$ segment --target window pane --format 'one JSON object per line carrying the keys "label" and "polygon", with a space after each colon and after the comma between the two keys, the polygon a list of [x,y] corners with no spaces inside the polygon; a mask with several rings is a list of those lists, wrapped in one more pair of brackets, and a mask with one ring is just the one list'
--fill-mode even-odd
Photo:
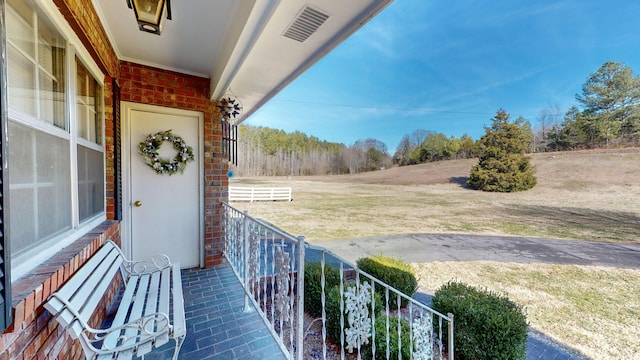
{"label": "window pane", "polygon": [[79,209],[79,216],[81,221],[98,214],[104,211],[104,170],[103,153],[79,145],[77,150],[78,156],[78,187]]}
{"label": "window pane", "polygon": [[40,68],[39,85],[40,92],[39,97],[41,106],[39,118],[60,128],[66,129],[65,106],[65,53],[66,41],[48,21],[47,17],[38,12],[38,56],[37,61]]}
{"label": "window pane", "polygon": [[8,0],[7,14],[6,18],[7,30],[7,40],[12,46],[18,49],[30,58],[35,58],[34,33],[34,14],[32,9],[22,0]]}
{"label": "window pane", "polygon": [[35,79],[34,64],[12,47],[8,47],[8,93],[9,107],[35,117],[36,116],[35,87]]}
{"label": "window pane", "polygon": [[9,104],[12,109],[18,110],[34,117],[63,129],[67,129],[67,121],[65,115],[65,53],[66,41],[49,22],[46,16],[32,10],[21,1],[10,0],[7,12],[7,27],[9,90]]}
{"label": "window pane", "polygon": [[26,188],[28,189],[11,189],[10,193],[11,199],[11,222],[10,226],[11,236],[11,255],[17,255],[23,250],[29,248],[31,244],[34,244],[37,237],[37,230],[33,221],[36,217],[36,210],[34,196],[35,190]]}
{"label": "window pane", "polygon": [[66,129],[65,104],[65,96],[64,91],[59,91],[60,85],[56,79],[41,71],[39,79],[40,91],[40,109],[41,119],[62,129]]}
{"label": "window pane", "polygon": [[80,61],[76,58],[77,67],[76,78],[78,124],[77,122],[78,136],[98,144],[102,144],[102,112],[101,108],[102,100],[102,90],[98,83]]}
{"label": "window pane", "polygon": [[71,228],[71,203],[70,168],[69,162],[70,156],[69,141],[45,133],[10,121],[9,126],[9,151],[8,158],[10,170],[9,180],[11,217],[10,227],[12,235],[11,255],[14,256],[58,234]]}

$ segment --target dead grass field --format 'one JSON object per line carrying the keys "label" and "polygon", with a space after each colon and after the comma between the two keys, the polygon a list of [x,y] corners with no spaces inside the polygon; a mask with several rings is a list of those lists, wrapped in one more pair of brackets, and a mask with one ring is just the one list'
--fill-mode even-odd
{"label": "dead grass field", "polygon": [[[358,175],[281,178],[254,178],[232,179],[231,185],[292,187],[294,202],[280,202],[232,203],[235,207],[248,210],[251,215],[265,220],[294,235],[305,235],[307,240],[316,243],[338,239],[413,233],[459,233],[515,235],[640,244],[640,148],[626,150],[536,154],[531,159],[537,170],[538,185],[530,191],[506,194],[473,191],[463,185],[475,160],[458,160],[391,169]],[[436,289],[445,282],[455,278],[469,284],[507,293],[509,297],[526,307],[531,327],[593,359],[640,359],[640,271],[635,270],[566,265],[518,264],[482,262],[449,263],[412,264],[417,269],[422,287]]]}
{"label": "dead grass field", "polygon": [[433,262],[413,265],[418,275],[420,285],[428,289],[436,289],[453,278],[470,285],[506,294],[513,300],[527,309],[527,316],[532,328],[562,344],[594,360],[607,359],[640,359],[640,328],[637,324],[640,319],[640,270],[588,266],[502,263],[477,261],[475,262],[456,262],[454,272],[452,263],[442,262]]}
{"label": "dead grass field", "polygon": [[283,186],[292,187],[294,202],[261,202],[236,204],[253,215],[273,223],[294,235],[303,235],[311,242],[392,234],[435,232],[514,235],[614,242],[640,243],[640,149],[628,149],[623,152],[594,152],[537,154],[532,157],[537,170],[538,185],[532,190],[514,193],[488,193],[466,189],[464,182],[476,160],[458,160],[396,168],[357,175],[312,177],[232,179],[231,185]]}

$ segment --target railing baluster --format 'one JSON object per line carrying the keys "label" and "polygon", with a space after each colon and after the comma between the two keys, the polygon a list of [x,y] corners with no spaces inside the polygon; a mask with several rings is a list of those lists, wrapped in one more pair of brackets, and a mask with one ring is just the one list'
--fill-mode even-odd
{"label": "railing baluster", "polygon": [[449,360],[454,360],[454,314],[450,313],[448,313],[449,322],[448,323],[448,344]]}
{"label": "railing baluster", "polygon": [[375,298],[375,287],[376,289],[375,283],[372,283],[371,292],[371,314],[372,334],[372,338],[371,342],[372,350],[372,358],[375,359],[376,357],[376,345],[375,341],[376,337],[376,326],[375,328],[376,321],[376,317],[375,310],[376,312],[375,303],[376,303]]}
{"label": "railing baluster", "polygon": [[[291,278],[289,282],[289,289],[287,289],[288,293],[289,305],[288,311],[289,313],[289,339],[292,351],[290,353],[295,354],[295,347],[298,343],[294,343],[294,326],[297,321],[297,316],[294,315],[294,301],[295,297],[294,292],[294,286],[295,282],[293,278]],[[293,275],[295,269],[293,265],[296,257],[295,245],[292,245],[290,261],[290,273],[292,277]]]}
{"label": "railing baluster", "polygon": [[304,276],[305,242],[304,236],[298,236],[298,249],[297,270],[297,297],[296,301],[297,307],[297,327],[298,325],[297,334],[297,355],[298,360],[302,360],[304,353],[304,301]]}
{"label": "railing baluster", "polygon": [[[271,274],[270,279],[271,285],[270,290],[272,294],[272,298],[275,290],[275,280],[276,282],[275,276],[274,276],[276,272],[275,261],[275,250],[276,242],[275,237],[271,243]],[[270,312],[271,312],[272,326],[274,326],[276,317],[275,316],[275,301],[271,301]]]}
{"label": "railing baluster", "polygon": [[389,290],[388,286],[385,290],[386,306],[386,355],[386,359],[389,359],[390,355],[390,324],[389,319],[390,315],[389,300]]}
{"label": "railing baluster", "polygon": [[[245,210],[243,220],[243,232],[242,236],[243,252],[243,269],[244,285],[245,289],[249,289],[249,259],[250,257],[249,236],[248,232],[249,228],[248,211]],[[247,312],[250,311],[249,302],[249,295],[245,291],[244,302],[244,306],[243,311]]]}
{"label": "railing baluster", "polygon": [[268,245],[269,241],[263,241],[263,255],[264,253],[263,260],[263,277],[261,281],[263,290],[262,301],[262,308],[265,313],[267,312],[267,291],[269,271],[268,264]]}
{"label": "railing baluster", "polygon": [[344,267],[343,262],[340,262],[340,302],[339,300],[340,306],[340,314],[341,336],[341,359],[344,360],[345,358],[345,345],[344,347],[345,342],[344,325],[345,325],[344,316]]}
{"label": "railing baluster", "polygon": [[[361,360],[361,348],[362,346],[360,338],[360,334],[357,334],[356,343],[357,341],[357,360]],[[360,286],[361,288],[360,279],[360,274],[358,269],[356,269],[356,286],[355,284],[356,290],[356,294],[360,294]],[[349,324],[352,325],[354,324]]]}
{"label": "railing baluster", "polygon": [[409,334],[410,350],[410,354],[411,358],[414,358],[414,349],[415,345],[413,341],[413,312],[413,302],[409,302],[409,307],[408,311],[409,315]]}
{"label": "railing baluster", "polygon": [[326,307],[325,309],[326,301],[326,297],[325,293],[326,289],[325,284],[326,280],[325,273],[325,252],[323,249],[321,252],[321,294],[322,316],[322,338],[323,342],[322,346],[323,350],[323,360],[326,360],[327,356],[327,346],[326,342],[327,338],[326,327]]}
{"label": "railing baluster", "polygon": [[401,317],[401,298],[400,293],[397,293],[396,301],[397,309],[397,315],[398,319],[397,324],[398,346],[398,360],[402,360],[401,353],[402,355],[402,342],[401,329],[401,325],[402,321],[400,321]]}
{"label": "railing baluster", "polygon": [[439,318],[439,338],[440,340],[439,345],[440,359],[444,358],[443,357],[442,353],[443,353],[444,344],[442,342],[443,337],[442,334],[442,318]]}

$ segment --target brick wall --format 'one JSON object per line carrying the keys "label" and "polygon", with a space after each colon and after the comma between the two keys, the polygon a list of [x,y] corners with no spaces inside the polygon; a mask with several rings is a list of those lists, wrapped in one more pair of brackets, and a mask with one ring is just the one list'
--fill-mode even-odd
{"label": "brick wall", "polygon": [[204,115],[204,165],[205,247],[205,266],[210,267],[222,263],[223,235],[223,215],[221,202],[227,200],[228,180],[226,174],[228,170],[228,163],[226,157],[222,153],[222,132],[219,109],[216,107],[216,103],[209,100],[209,79],[122,61],[120,67],[120,73],[121,101],[127,101],[197,111],[201,111]]}
{"label": "brick wall", "polygon": [[120,63],[92,4],[92,0],[51,0],[58,7],[96,62],[105,74],[104,88],[105,98],[105,117],[106,199],[107,219],[115,219],[115,183],[117,175],[114,171],[114,121],[111,80],[115,78],[121,88],[121,100],[204,112],[204,130],[205,236],[205,263],[207,267],[222,263],[223,232],[221,200],[227,201],[228,181],[226,175],[228,168],[228,162],[222,154],[222,131],[216,104],[209,99],[209,79],[158,69],[127,62]]}
{"label": "brick wall", "polygon": [[52,0],[65,18],[103,72],[108,76],[113,77],[117,77],[118,61],[115,51],[110,42],[94,8],[91,0]]}
{"label": "brick wall", "polygon": [[[228,180],[226,176],[228,165],[226,158],[222,155],[222,131],[216,104],[209,100],[209,79],[172,72],[126,62],[119,62],[93,7],[91,0],[50,0],[55,4],[74,30],[104,74],[106,201],[107,219],[115,219],[115,186],[114,155],[115,145],[112,80],[116,79],[121,89],[121,100],[204,112],[204,143],[205,261],[207,267],[223,263],[222,252],[224,238],[221,201],[227,199]],[[118,221],[109,220],[55,255],[28,275],[12,283],[12,303],[14,311],[14,324],[0,336],[0,360],[55,359],[74,360],[84,358],[80,344],[72,339],[52,318],[42,305],[49,295],[57,290],[109,238],[120,244],[120,225]],[[93,320],[98,323],[104,319],[104,314],[115,290],[115,283]]]}

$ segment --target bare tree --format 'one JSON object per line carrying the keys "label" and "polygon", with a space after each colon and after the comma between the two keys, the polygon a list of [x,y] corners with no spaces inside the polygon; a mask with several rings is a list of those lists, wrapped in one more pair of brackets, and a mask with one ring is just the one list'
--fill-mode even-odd
{"label": "bare tree", "polygon": [[548,131],[552,128],[560,123],[563,117],[562,110],[558,104],[553,104],[542,108],[538,114],[537,118],[540,128],[534,131],[534,151],[545,151],[546,149]]}

